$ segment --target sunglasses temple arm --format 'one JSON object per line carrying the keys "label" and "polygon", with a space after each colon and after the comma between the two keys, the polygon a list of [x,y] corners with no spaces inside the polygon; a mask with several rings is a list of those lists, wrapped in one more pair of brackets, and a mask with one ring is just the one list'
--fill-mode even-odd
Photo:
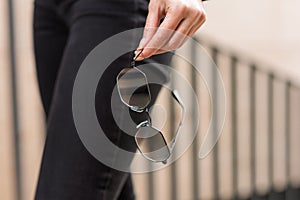
{"label": "sunglasses temple arm", "polygon": [[181,126],[183,123],[185,116],[186,113],[184,104],[177,90],[173,90],[172,93],[172,95],[174,98],[179,104],[182,109],[182,113],[180,122],[179,126]]}
{"label": "sunglasses temple arm", "polygon": [[172,95],[176,101],[177,101],[182,109],[182,113],[181,120],[178,127],[176,131],[175,137],[172,142],[170,150],[170,152],[172,152],[177,140],[178,136],[179,136],[178,133],[180,129],[183,124],[183,123],[185,116],[185,107],[183,102],[177,90],[173,90],[172,93]]}
{"label": "sunglasses temple arm", "polygon": [[178,133],[182,125],[181,123],[177,128],[175,135],[175,138],[172,140],[170,149],[170,153],[172,153],[177,140],[179,136],[179,134]]}

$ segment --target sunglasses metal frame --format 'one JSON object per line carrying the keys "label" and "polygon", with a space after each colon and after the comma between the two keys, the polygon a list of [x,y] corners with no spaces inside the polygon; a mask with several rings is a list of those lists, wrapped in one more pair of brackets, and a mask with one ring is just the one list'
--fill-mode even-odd
{"label": "sunglasses metal frame", "polygon": [[[140,113],[145,112],[146,112],[148,116],[148,120],[146,120],[137,125],[136,128],[138,129],[145,126],[150,127],[157,131],[160,135],[161,134],[165,144],[168,149],[169,153],[168,157],[162,160],[155,160],[149,157],[142,151],[140,146],[138,143],[136,134],[137,135],[138,131],[136,132],[135,137],[135,141],[138,148],[138,149],[144,158],[153,162],[161,162],[164,164],[166,164],[173,151],[175,147],[176,141],[178,140],[179,136],[179,131],[183,124],[183,123],[185,116],[185,107],[183,102],[177,90],[173,90],[172,92],[172,96],[180,106],[182,111],[181,114],[181,119],[179,124],[176,130],[175,136],[170,142],[171,144],[169,148],[169,144],[166,141],[161,131],[152,126],[151,122],[151,118],[147,107],[149,105],[150,101],[146,105],[142,107],[129,105],[122,97],[122,95],[120,91],[119,83],[119,79],[123,70],[128,68],[124,68],[118,75],[116,79],[117,79],[117,87],[120,98],[123,103],[133,111]],[[142,53],[143,49],[141,49],[141,51],[135,56],[134,57],[130,65],[130,69],[133,68],[139,72],[144,76],[147,85],[147,89],[149,93],[149,98],[151,101],[151,95],[148,81],[146,76],[144,72],[143,72],[135,66],[135,59]]]}

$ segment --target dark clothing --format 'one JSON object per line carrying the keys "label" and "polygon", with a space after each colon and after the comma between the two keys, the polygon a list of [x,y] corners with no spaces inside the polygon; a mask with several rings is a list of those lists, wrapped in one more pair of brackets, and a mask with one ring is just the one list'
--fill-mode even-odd
{"label": "dark clothing", "polygon": [[[111,200],[118,199],[122,200],[135,199],[130,174],[111,169],[94,158],[86,149],[80,140],[75,127],[72,114],[72,89],[77,72],[82,62],[92,49],[107,38],[125,30],[144,26],[147,14],[147,0],[68,0],[64,1],[52,0],[36,0],[34,14],[34,41],[38,80],[42,101],[47,118],[47,135],[35,198],[39,200],[87,200],[106,199]],[[132,51],[119,58],[108,67],[98,85],[95,100],[98,119],[104,131],[114,143],[126,144],[123,148],[127,148],[132,151],[136,150],[133,138],[119,130],[113,119],[109,106],[110,100],[111,91],[116,83],[116,76],[122,68],[128,66],[132,57]],[[168,53],[157,56],[153,56],[150,60],[169,65],[172,55]],[[159,91],[159,87],[152,86],[151,93],[154,101]]]}

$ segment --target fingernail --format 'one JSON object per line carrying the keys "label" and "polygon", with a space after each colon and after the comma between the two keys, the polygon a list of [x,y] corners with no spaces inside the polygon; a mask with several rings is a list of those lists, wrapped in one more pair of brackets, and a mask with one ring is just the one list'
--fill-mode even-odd
{"label": "fingernail", "polygon": [[135,50],[134,54],[134,58],[132,59],[137,60],[137,58],[141,59],[142,58],[141,54],[142,56],[143,49],[139,49]]}
{"label": "fingernail", "polygon": [[138,56],[136,55],[141,51],[137,49],[137,50],[134,51],[134,57]]}
{"label": "fingernail", "polygon": [[144,58],[140,56],[135,59],[136,61],[140,61],[144,59]]}
{"label": "fingernail", "polygon": [[[132,59],[136,60],[137,58],[137,56],[140,52],[140,50],[135,50],[134,54],[134,58]],[[139,57],[140,57],[140,56],[139,55]]]}

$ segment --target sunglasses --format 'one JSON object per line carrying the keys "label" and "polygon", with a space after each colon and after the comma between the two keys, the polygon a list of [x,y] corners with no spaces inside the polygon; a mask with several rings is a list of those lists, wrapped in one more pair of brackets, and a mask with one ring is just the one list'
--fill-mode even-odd
{"label": "sunglasses", "polygon": [[135,63],[135,59],[142,53],[143,49],[134,57],[133,56],[130,66],[121,70],[117,77],[117,87],[120,98],[123,103],[133,111],[139,113],[146,113],[148,119],[139,123],[136,127],[137,131],[135,135],[135,141],[138,149],[144,158],[153,162],[161,162],[166,164],[168,159],[173,151],[178,135],[181,126],[182,126],[185,115],[185,110],[184,105],[179,95],[178,91],[174,90],[171,92],[172,96],[180,106],[182,111],[181,114],[181,119],[178,127],[176,130],[175,137],[171,141],[170,148],[166,141],[164,136],[161,131],[154,127],[152,125],[148,107],[151,101],[151,96],[149,84],[146,77],[145,73],[136,67]]}

